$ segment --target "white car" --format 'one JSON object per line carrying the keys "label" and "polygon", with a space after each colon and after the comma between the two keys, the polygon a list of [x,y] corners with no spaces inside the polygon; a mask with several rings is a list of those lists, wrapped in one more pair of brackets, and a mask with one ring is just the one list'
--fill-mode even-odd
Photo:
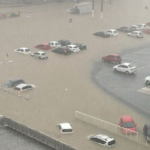
{"label": "white car", "polygon": [[50,41],[49,44],[52,48],[61,47],[61,44],[57,41]]}
{"label": "white car", "polygon": [[129,36],[131,36],[139,38],[143,38],[143,33],[140,31],[134,31],[126,34]]}
{"label": "white car", "polygon": [[123,63],[118,65],[117,65],[113,67],[113,69],[116,73],[117,71],[122,72],[127,74],[131,74],[136,72],[136,66],[133,66],[129,63]]}
{"label": "white car", "polygon": [[138,24],[136,25],[132,25],[131,28],[136,28],[134,29],[140,30],[146,28],[147,25],[145,24]]}
{"label": "white car", "polygon": [[61,133],[66,134],[73,133],[73,131],[72,127],[70,123],[61,123],[57,125],[59,128],[61,132]]}
{"label": "white car", "polygon": [[21,84],[17,85],[14,89],[16,91],[21,92],[35,88],[36,86],[32,84]]}
{"label": "white car", "polygon": [[117,36],[118,34],[117,30],[111,29],[109,30],[107,30],[106,33],[107,33],[111,36]]}
{"label": "white car", "polygon": [[116,143],[115,139],[106,135],[100,134],[98,135],[91,135],[89,138],[90,140],[95,142],[104,146],[111,147],[115,145]]}
{"label": "white car", "polygon": [[72,45],[67,45],[67,46],[71,51],[75,53],[75,52],[79,52],[80,51],[79,47],[75,46],[77,45],[70,44]]}
{"label": "white car", "polygon": [[30,54],[31,52],[32,51],[28,48],[22,47],[13,51],[24,54]]}
{"label": "white car", "polygon": [[31,54],[32,57],[35,57],[41,59],[48,59],[48,55],[44,52],[42,51],[38,51],[36,52]]}
{"label": "white car", "polygon": [[145,78],[145,83],[146,85],[150,85],[150,76],[149,76]]}

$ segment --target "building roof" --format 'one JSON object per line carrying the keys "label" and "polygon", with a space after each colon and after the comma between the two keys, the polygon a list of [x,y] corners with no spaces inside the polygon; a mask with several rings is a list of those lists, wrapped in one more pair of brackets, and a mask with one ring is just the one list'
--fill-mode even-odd
{"label": "building roof", "polygon": [[8,127],[1,127],[0,130],[0,150],[9,150],[7,149],[12,150],[55,150],[55,149],[49,146],[37,141],[37,140],[32,139],[32,138],[25,135],[12,129]]}

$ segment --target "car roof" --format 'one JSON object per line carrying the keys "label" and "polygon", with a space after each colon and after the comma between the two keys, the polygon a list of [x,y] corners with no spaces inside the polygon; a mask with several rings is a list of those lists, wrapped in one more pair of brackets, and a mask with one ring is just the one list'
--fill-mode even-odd
{"label": "car roof", "polygon": [[115,56],[119,56],[121,55],[115,54],[109,54]]}
{"label": "car roof", "polygon": [[108,142],[114,140],[114,139],[106,135],[101,134],[97,134],[99,135],[95,135],[91,137],[95,137],[99,139],[102,139]]}
{"label": "car roof", "polygon": [[55,43],[60,43],[57,41],[50,41],[51,44],[52,42]]}
{"label": "car roof", "polygon": [[58,125],[60,125],[62,129],[72,129],[71,125],[69,124],[71,123],[61,123]]}
{"label": "car roof", "polygon": [[24,88],[22,87],[27,86],[27,84],[20,84],[15,87],[20,88]]}
{"label": "car roof", "polygon": [[120,65],[127,65],[127,66],[131,64],[129,63],[123,63]]}
{"label": "car roof", "polygon": [[[41,51],[37,51],[37,53],[46,53],[42,51]],[[36,52],[35,51],[35,53],[36,53]]]}
{"label": "car roof", "polygon": [[134,31],[132,32],[143,33],[140,31]]}
{"label": "car roof", "polygon": [[76,48],[76,45],[72,44],[68,45],[69,46],[75,46]]}
{"label": "car roof", "polygon": [[30,48],[22,47],[20,48],[18,49],[28,49]]}
{"label": "car roof", "polygon": [[116,31],[118,30],[112,29],[107,30],[110,31]]}
{"label": "car roof", "polygon": [[11,81],[15,81],[22,80],[24,79],[15,78],[13,79],[8,80]]}
{"label": "car roof", "polygon": [[121,117],[123,121],[124,122],[132,122],[133,120],[131,116],[123,116]]}
{"label": "car roof", "polygon": [[38,44],[41,45],[48,45],[48,43],[41,43],[43,44]]}

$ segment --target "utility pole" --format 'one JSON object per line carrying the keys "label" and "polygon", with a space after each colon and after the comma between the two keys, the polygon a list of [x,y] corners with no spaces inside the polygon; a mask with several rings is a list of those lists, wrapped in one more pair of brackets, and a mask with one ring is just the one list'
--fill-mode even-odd
{"label": "utility pole", "polygon": [[103,0],[101,0],[101,19],[103,19]]}
{"label": "utility pole", "polygon": [[94,0],[92,0],[92,17],[94,17]]}

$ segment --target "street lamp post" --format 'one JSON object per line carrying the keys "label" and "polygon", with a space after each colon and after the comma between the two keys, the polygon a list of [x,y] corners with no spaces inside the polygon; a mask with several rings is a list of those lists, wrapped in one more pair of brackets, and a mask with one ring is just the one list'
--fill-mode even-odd
{"label": "street lamp post", "polygon": [[28,12],[30,13],[29,16],[26,17],[29,17],[30,21],[29,26],[29,36],[31,36],[31,15],[32,11]]}
{"label": "street lamp post", "polygon": [[101,0],[101,19],[103,19],[103,0]]}
{"label": "street lamp post", "polygon": [[6,56],[6,61],[4,62],[0,62],[0,64],[5,64],[6,66],[5,74],[6,86],[6,93],[7,91],[7,64],[13,62],[12,60],[8,61],[8,53]]}

